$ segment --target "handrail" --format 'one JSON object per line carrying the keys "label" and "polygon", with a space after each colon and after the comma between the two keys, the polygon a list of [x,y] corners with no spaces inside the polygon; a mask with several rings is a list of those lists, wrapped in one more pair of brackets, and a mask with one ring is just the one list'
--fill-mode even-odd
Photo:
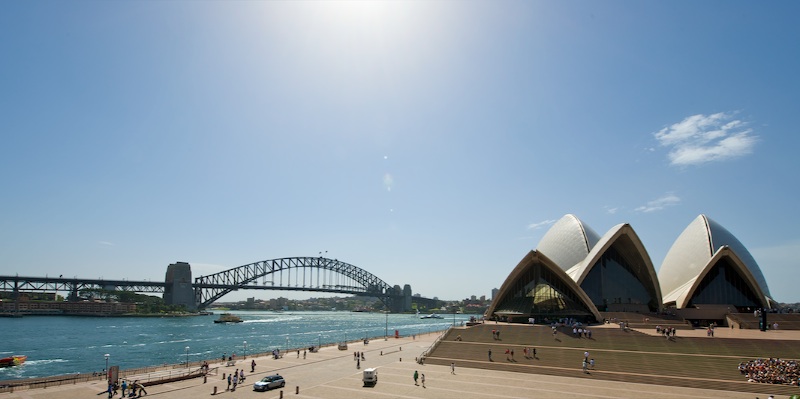
{"label": "handrail", "polygon": [[455,327],[450,326],[442,332],[426,350],[422,352],[422,354],[418,357],[417,362],[420,364],[424,364],[424,360],[438,345],[445,336]]}

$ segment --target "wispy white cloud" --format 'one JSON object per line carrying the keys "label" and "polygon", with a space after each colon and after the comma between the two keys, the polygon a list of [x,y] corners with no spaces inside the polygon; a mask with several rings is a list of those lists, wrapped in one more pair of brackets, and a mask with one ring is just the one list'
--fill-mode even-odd
{"label": "wispy white cloud", "polygon": [[661,146],[670,148],[668,155],[671,164],[680,166],[701,164],[706,162],[719,161],[739,157],[751,153],[758,139],[744,121],[733,119],[734,113],[723,112],[710,115],[699,114],[687,117],[682,121],[664,128],[653,134]]}
{"label": "wispy white cloud", "polygon": [[385,188],[387,191],[391,191],[394,183],[392,175],[388,173],[385,173],[383,177],[383,184]]}
{"label": "wispy white cloud", "polygon": [[547,226],[551,225],[557,221],[555,220],[546,220],[540,222],[532,223],[527,226],[527,229],[531,230],[535,230],[545,226]]}
{"label": "wispy white cloud", "polygon": [[609,207],[607,206],[605,207],[606,213],[611,214],[616,214],[619,209],[618,207]]}
{"label": "wispy white cloud", "polygon": [[645,205],[636,208],[635,211],[645,213],[663,210],[667,207],[674,206],[681,202],[680,198],[671,193],[663,196],[662,197],[652,201],[650,201]]}
{"label": "wispy white cloud", "polygon": [[111,242],[105,241],[100,241],[98,242],[100,245],[109,246],[115,246],[117,245]]}

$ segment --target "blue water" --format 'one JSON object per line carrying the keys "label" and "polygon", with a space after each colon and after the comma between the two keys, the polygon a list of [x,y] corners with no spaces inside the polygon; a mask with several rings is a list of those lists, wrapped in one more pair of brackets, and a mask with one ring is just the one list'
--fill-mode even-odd
{"label": "blue water", "polygon": [[[289,312],[285,313],[242,311],[233,313],[240,316],[245,322],[232,324],[214,324],[217,315],[172,318],[35,316],[0,319],[0,357],[19,354],[28,356],[26,363],[18,367],[0,368],[0,380],[95,372],[102,371],[106,366],[105,354],[109,354],[109,366],[116,365],[123,369],[178,363],[220,359],[224,353],[238,355],[269,352],[274,349],[299,348],[315,345],[357,340],[366,337],[383,337],[386,330],[392,336],[397,329],[402,336],[442,330],[453,324],[454,318],[451,314],[442,319],[421,319],[414,315],[347,312]],[[469,315],[457,314],[455,323],[460,323],[469,319]]]}

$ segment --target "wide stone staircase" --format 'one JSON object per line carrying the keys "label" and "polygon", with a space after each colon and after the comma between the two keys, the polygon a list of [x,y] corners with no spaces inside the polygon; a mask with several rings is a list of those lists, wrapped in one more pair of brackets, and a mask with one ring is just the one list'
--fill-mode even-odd
{"label": "wide stone staircase", "polygon": [[683,329],[693,329],[692,324],[677,316],[654,313],[609,312],[600,312],[606,321],[611,324],[617,324],[620,322],[627,322],[629,328],[644,329],[655,329],[657,325],[666,328],[674,328],[678,330]]}
{"label": "wide stone staircase", "polygon": [[[767,313],[767,320],[768,328],[772,329],[774,323],[778,323],[778,330],[800,330],[800,313]],[[759,318],[750,313],[732,313],[727,316],[735,322],[738,327],[745,329],[759,329]]]}
{"label": "wide stone staircase", "polygon": [[[765,392],[777,395],[787,395],[800,393],[797,386],[749,383],[737,368],[740,362],[762,357],[778,357],[786,359],[800,359],[800,346],[797,341],[682,337],[679,330],[676,337],[669,339],[608,326],[590,327],[592,339],[572,335],[572,328],[560,327],[554,336],[550,327],[539,325],[490,324],[452,329],[424,360],[426,364],[448,365],[454,361],[458,366],[561,376],[724,390]],[[581,366],[585,351],[595,362],[595,368],[588,374],[582,373]],[[525,358],[523,350],[536,347],[537,356]],[[513,360],[505,351],[514,350]],[[498,340],[491,331],[500,330]],[[652,392],[657,394],[658,388],[654,387]]]}

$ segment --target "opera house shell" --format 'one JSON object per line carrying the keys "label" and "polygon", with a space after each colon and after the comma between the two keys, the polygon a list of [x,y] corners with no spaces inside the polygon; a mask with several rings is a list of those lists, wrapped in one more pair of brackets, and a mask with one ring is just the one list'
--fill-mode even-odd
{"label": "opera house shell", "polygon": [[658,274],[643,244],[630,224],[615,225],[601,237],[574,215],[568,214],[555,223],[542,238],[534,251],[529,252],[507,277],[486,313],[487,317],[503,317],[519,320],[570,317],[585,321],[600,320],[600,312],[657,312],[668,306],[680,309],[698,304],[732,305],[738,307],[769,307],[772,301],[764,278],[755,261],[743,245],[722,226],[702,215],[695,219],[673,244]]}
{"label": "opera house shell", "polygon": [[599,241],[600,236],[592,229],[575,216],[571,214],[567,214],[560,219],[550,228],[537,245],[536,249],[545,254],[563,270],[567,270],[573,266],[584,260],[594,246]]}
{"label": "opera house shell", "polygon": [[749,308],[772,307],[772,301],[766,281],[757,263],[741,242],[721,225],[704,215],[698,215],[680,235],[669,250],[659,271],[659,279],[664,295],[664,303],[679,309],[705,304],[732,305],[738,308]]}

